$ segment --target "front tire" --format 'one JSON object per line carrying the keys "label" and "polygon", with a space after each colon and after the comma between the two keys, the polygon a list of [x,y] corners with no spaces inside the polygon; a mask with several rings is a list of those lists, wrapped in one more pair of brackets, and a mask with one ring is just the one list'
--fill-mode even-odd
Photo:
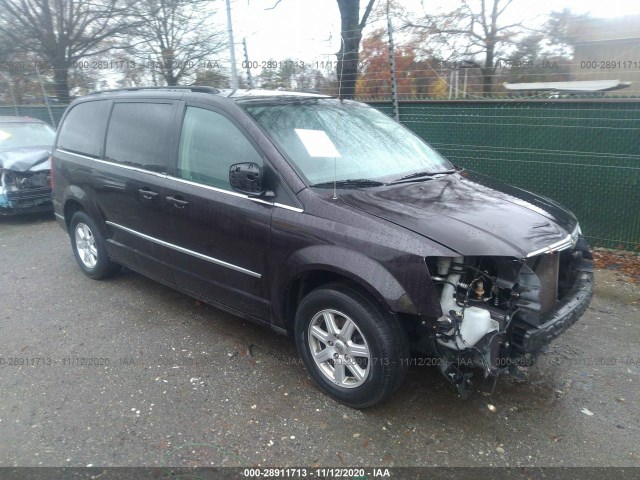
{"label": "front tire", "polygon": [[89,277],[95,279],[102,279],[111,276],[120,270],[120,266],[109,259],[105,246],[104,238],[92,219],[84,211],[77,211],[73,216],[70,223],[70,234],[73,253],[83,273]]}
{"label": "front tire", "polygon": [[352,287],[341,284],[331,284],[312,291],[300,302],[295,319],[295,339],[297,348],[308,370],[320,389],[340,402],[354,408],[365,408],[388,399],[405,379],[407,369],[409,350],[407,336],[394,316],[382,310],[375,302]]}

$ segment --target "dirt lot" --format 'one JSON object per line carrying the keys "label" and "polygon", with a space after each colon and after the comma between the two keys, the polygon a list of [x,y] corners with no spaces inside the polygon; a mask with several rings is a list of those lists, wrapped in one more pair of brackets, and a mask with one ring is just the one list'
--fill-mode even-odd
{"label": "dirt lot", "polygon": [[290,340],[199,303],[130,271],[102,283],[83,277],[71,254],[68,237],[50,217],[0,219],[0,466],[205,466],[209,465],[388,466],[640,466],[640,286],[618,270],[599,269],[596,276],[596,296],[585,316],[554,344],[525,382],[501,377],[492,397],[480,383],[471,399],[460,400],[432,367],[413,367],[405,384],[389,403],[362,412],[335,403],[314,388]]}

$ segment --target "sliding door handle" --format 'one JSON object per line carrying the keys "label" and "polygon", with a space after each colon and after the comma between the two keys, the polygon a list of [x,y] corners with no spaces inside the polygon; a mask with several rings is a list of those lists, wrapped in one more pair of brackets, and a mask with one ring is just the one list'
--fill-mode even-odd
{"label": "sliding door handle", "polygon": [[166,199],[167,202],[173,205],[177,208],[184,208],[189,205],[189,202],[183,199],[182,197],[178,196],[167,196]]}

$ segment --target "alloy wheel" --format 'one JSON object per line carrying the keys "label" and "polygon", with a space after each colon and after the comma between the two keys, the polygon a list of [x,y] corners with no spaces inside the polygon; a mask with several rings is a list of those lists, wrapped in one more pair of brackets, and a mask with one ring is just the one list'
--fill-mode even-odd
{"label": "alloy wheel", "polygon": [[76,225],[75,232],[75,239],[77,251],[81,261],[87,268],[92,269],[97,265],[98,255],[95,238],[92,231],[85,223],[80,222]]}
{"label": "alloy wheel", "polygon": [[345,314],[333,309],[325,309],[315,314],[309,325],[308,332],[308,341],[313,360],[323,375],[336,385],[345,388],[354,388],[363,384],[368,378],[371,360],[369,347],[357,324]]}

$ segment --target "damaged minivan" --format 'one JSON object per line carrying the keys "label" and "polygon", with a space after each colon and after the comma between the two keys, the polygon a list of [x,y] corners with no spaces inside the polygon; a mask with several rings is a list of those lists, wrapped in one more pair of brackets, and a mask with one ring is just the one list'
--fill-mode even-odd
{"label": "damaged minivan", "polygon": [[50,175],[50,154],[55,136],[55,132],[48,124],[39,120],[27,117],[0,116],[0,215],[23,213],[29,213],[52,210]]}
{"label": "damaged minivan", "polygon": [[58,131],[52,159],[55,214],[62,228],[70,235],[72,249],[81,270],[95,280],[115,274],[123,265],[223,310],[291,336],[307,369],[321,390],[347,405],[362,409],[389,398],[402,382],[414,358],[429,358],[461,397],[469,396],[474,379],[492,380],[533,364],[550,342],[576,322],[588,307],[593,291],[593,261],[575,215],[553,201],[452,164],[412,132],[379,111],[364,104],[313,94],[260,91],[221,91],[208,87],[131,88],[93,94],[74,101],[68,108]]}

